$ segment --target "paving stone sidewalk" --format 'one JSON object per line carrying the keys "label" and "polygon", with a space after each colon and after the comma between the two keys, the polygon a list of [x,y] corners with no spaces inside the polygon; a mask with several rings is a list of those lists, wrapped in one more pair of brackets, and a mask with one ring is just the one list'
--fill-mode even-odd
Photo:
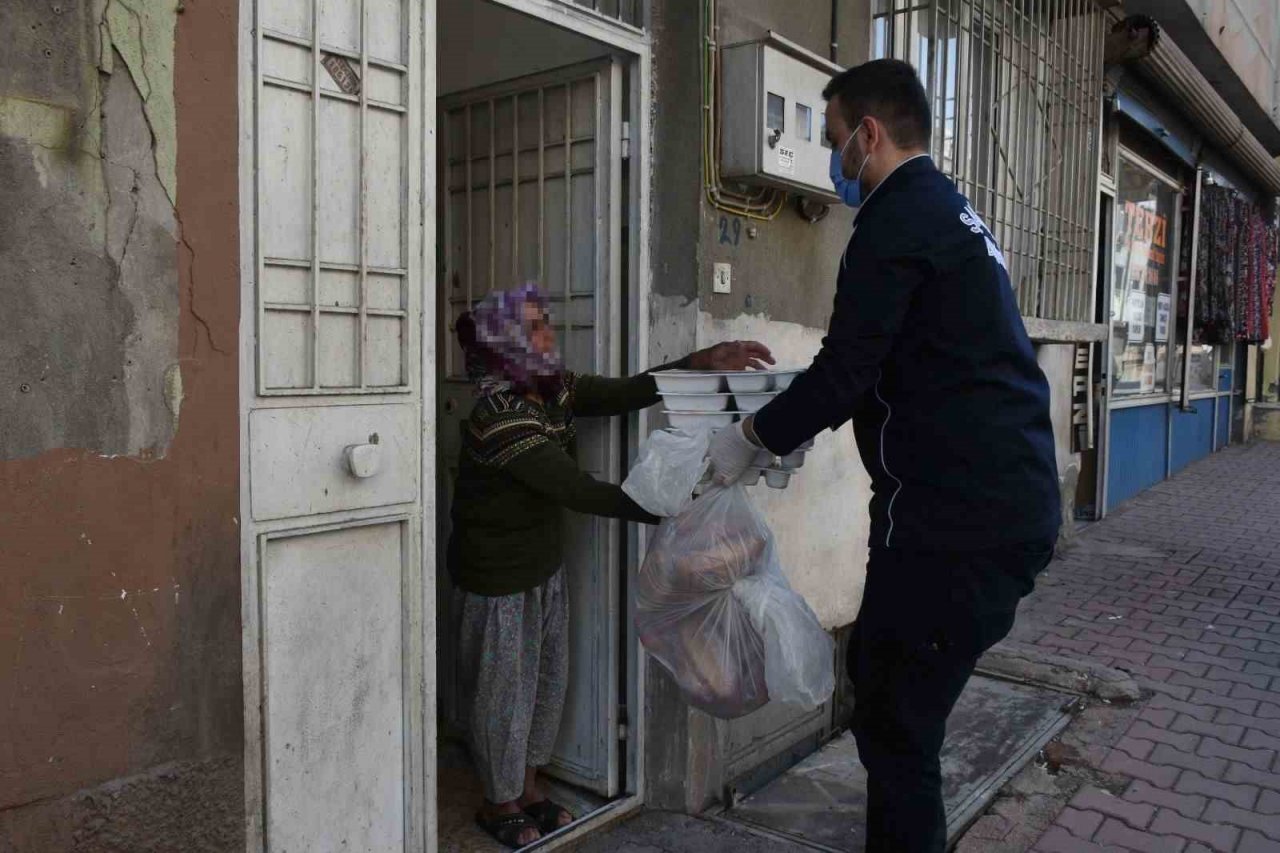
{"label": "paving stone sidewalk", "polygon": [[1151,696],[1101,763],[1101,770],[1131,780],[1113,792],[1089,786],[1080,789],[1033,848],[1038,853],[1117,851],[1280,853],[1280,444],[1259,444],[1218,453],[1154,488],[1084,532],[1078,544],[1052,564],[1023,608],[1011,639],[1130,671]]}

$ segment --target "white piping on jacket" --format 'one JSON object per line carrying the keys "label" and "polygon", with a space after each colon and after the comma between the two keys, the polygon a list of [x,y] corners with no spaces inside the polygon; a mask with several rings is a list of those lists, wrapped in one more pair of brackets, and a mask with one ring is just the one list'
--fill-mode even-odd
{"label": "white piping on jacket", "polygon": [[[880,392],[880,383],[883,373],[880,369],[874,389],[878,401],[885,407],[886,413],[880,434],[880,459],[884,473],[895,482],[897,487],[889,502],[887,513],[889,525],[885,540],[885,547],[889,547],[895,524],[893,517],[893,508],[904,484],[888,469],[884,448],[885,433],[892,415],[891,408]],[[914,160],[929,156],[926,152],[905,159],[895,166],[862,201],[854,216],[853,230],[856,234],[858,220],[867,202],[885,183],[901,167]],[[848,249],[852,244],[852,233],[842,257],[841,264],[842,269],[846,268]]]}
{"label": "white piping on jacket", "polygon": [[885,548],[890,547],[890,542],[895,524],[893,516],[893,508],[904,484],[888,469],[885,453],[885,434],[893,413],[890,406],[880,393],[880,382],[884,373],[880,370],[874,388],[876,397],[886,410],[880,433],[880,459],[884,473],[896,483],[897,487],[890,499],[887,511],[888,520],[889,524],[885,539]]}

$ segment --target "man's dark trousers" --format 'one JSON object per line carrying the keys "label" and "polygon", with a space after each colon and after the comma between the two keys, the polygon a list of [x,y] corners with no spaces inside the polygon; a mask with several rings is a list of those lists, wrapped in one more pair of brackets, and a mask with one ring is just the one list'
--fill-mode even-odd
{"label": "man's dark trousers", "polygon": [[943,853],[946,833],[939,758],[947,719],[981,654],[1010,631],[1019,599],[1031,590],[1035,575],[1052,559],[1053,542],[1042,542],[969,553],[917,548],[872,548],[862,606],[849,646],[848,671],[854,685],[855,706],[853,728],[861,760],[868,773],[867,853]]}

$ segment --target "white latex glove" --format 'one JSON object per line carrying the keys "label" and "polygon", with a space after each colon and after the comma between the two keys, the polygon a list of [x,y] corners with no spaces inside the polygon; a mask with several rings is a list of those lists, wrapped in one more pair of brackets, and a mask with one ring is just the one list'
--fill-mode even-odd
{"label": "white latex glove", "polygon": [[715,483],[725,486],[731,485],[739,480],[761,449],[747,437],[744,428],[744,422],[740,421],[720,430],[713,436],[709,449],[712,475]]}

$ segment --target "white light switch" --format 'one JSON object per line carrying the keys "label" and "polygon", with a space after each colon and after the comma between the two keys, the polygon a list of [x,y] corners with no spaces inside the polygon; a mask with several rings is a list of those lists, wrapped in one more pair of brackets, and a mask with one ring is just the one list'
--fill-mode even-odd
{"label": "white light switch", "polygon": [[728,263],[718,263],[714,263],[713,278],[713,292],[719,294],[727,294],[731,293],[731,265]]}

